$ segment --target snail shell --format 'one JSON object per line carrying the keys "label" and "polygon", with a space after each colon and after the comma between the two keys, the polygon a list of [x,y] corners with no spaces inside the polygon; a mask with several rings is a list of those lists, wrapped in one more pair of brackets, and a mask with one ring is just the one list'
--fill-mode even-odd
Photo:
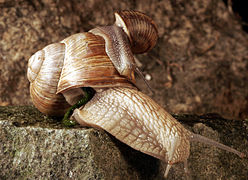
{"label": "snail shell", "polygon": [[146,52],[152,49],[155,45],[157,41],[158,37],[158,32],[157,27],[154,21],[148,16],[140,12],[136,11],[125,10],[123,11],[119,11],[115,13],[115,19],[116,17],[115,25],[122,28],[127,35],[131,45],[131,49],[134,54],[137,54]]}
{"label": "snail shell", "polygon": [[30,82],[30,95],[34,105],[39,109],[42,113],[57,116],[65,113],[66,109],[70,106],[65,100],[62,94],[57,94],[57,86],[63,65],[65,49],[65,45],[62,43],[55,43],[45,47],[45,48],[37,52],[29,59],[27,75],[28,79]]}
{"label": "snail shell", "polygon": [[47,46],[33,55],[30,59],[28,65],[28,70],[27,75],[30,82],[30,92],[33,103],[42,113],[50,115],[63,115],[69,106],[62,94],[70,90],[81,87],[87,87],[89,86],[95,88],[114,87],[118,87],[120,86],[133,88],[134,80],[134,72],[130,72],[133,77],[133,81],[131,82],[117,72],[105,51],[105,43],[104,39],[89,32],[75,34],[65,39],[59,43],[55,43]]}

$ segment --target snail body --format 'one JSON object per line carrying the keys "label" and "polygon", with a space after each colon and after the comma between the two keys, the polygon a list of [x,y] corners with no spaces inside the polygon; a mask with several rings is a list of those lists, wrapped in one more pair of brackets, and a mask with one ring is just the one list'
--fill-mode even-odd
{"label": "snail body", "polygon": [[105,48],[108,55],[119,73],[124,76],[131,80],[134,78],[130,72],[133,72],[135,68],[135,63],[134,58],[127,38],[124,33],[124,32],[121,28],[114,25],[112,26],[99,27],[91,30],[90,32],[94,33],[94,34],[102,36],[105,40],[106,44]]}
{"label": "snail body", "polygon": [[75,110],[72,116],[77,122],[83,126],[88,126],[100,128],[105,130],[121,141],[135,149],[172,164],[181,161],[185,161],[189,155],[189,146],[190,146],[188,138],[190,132],[188,131],[168,113],[150,98],[146,95],[139,91],[126,88],[109,88],[95,94],[95,95],[84,107]]}
{"label": "snail body", "polygon": [[114,24],[110,26],[97,27],[89,31],[104,38],[105,42],[105,46],[106,52],[114,65],[119,74],[124,76],[132,81],[134,78],[130,72],[136,71],[138,75],[142,78],[151,91],[152,91],[149,85],[141,72],[136,65],[134,59],[133,54],[137,54],[144,53],[152,49],[155,45],[157,41],[158,37],[158,32],[157,27],[154,21],[148,16],[140,12],[135,11],[131,11],[124,10],[115,13],[115,18],[116,20]]}
{"label": "snail body", "polygon": [[174,118],[160,106],[149,97],[141,92],[134,89],[125,88],[121,87],[122,88],[109,88],[96,93],[96,95],[85,106],[75,110],[72,116],[77,122],[83,126],[93,127],[103,129],[111,134],[121,141],[135,149],[159,159],[167,163],[167,167],[165,173],[165,178],[167,175],[172,165],[178,162],[184,162],[185,170],[187,173],[187,162],[190,152],[190,141],[196,141],[212,145],[225,150],[236,154],[241,157],[244,157],[245,155],[234,149],[207,138],[193,133],[186,129]]}

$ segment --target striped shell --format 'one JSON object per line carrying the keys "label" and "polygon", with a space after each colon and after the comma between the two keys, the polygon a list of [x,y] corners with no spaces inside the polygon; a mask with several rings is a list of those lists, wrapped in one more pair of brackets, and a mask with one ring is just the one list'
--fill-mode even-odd
{"label": "striped shell", "polygon": [[56,43],[49,45],[37,52],[29,59],[27,75],[28,79],[30,82],[30,95],[34,105],[39,109],[42,113],[56,116],[63,115],[66,111],[66,109],[70,106],[65,100],[62,94],[56,94],[57,90],[57,86],[63,65],[65,49],[65,45],[62,43]]}
{"label": "striped shell", "polygon": [[117,26],[122,27],[125,32],[128,36],[131,46],[132,52],[135,54],[143,53],[148,51],[154,47],[158,38],[158,32],[157,27],[155,23],[151,18],[144,14],[140,12],[136,11],[124,10],[126,11],[120,11],[115,13],[116,22],[115,23]]}

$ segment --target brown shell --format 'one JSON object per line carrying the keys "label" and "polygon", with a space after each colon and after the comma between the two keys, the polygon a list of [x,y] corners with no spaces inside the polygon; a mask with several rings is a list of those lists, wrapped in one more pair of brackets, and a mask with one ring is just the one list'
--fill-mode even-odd
{"label": "brown shell", "polygon": [[116,22],[115,23],[117,26],[122,27],[128,36],[131,46],[132,52],[136,54],[143,53],[148,51],[154,47],[158,38],[158,32],[157,27],[155,23],[151,18],[144,14],[140,12],[136,11],[124,10],[125,11],[120,11],[115,13]]}
{"label": "brown shell", "polygon": [[91,87],[95,88],[114,87],[128,87],[133,88],[134,80],[131,82],[119,74],[108,57],[105,51],[105,43],[102,37],[90,33],[77,33],[65,39],[60,43],[55,43],[47,46],[33,55],[29,60],[27,76],[30,82],[30,92],[32,100],[35,106],[44,114],[60,116],[64,114],[70,105],[66,102],[62,93],[78,87]]}
{"label": "brown shell", "polygon": [[65,45],[62,43],[56,43],[49,45],[37,52],[29,59],[27,76],[30,82],[30,93],[32,101],[36,108],[41,112],[45,114],[56,116],[63,115],[66,111],[66,109],[70,106],[65,100],[62,94],[56,94],[57,90],[57,85],[62,68],[63,64],[64,56]]}
{"label": "brown shell", "polygon": [[[86,33],[81,33],[75,34],[63,40],[62,43],[65,43],[65,57],[64,64],[58,86],[57,93],[63,92],[72,88],[85,87],[101,88],[106,87],[134,87],[125,77],[120,75],[115,68],[107,55],[105,51],[105,42],[103,38],[88,32]],[[135,83],[133,79],[133,83]]]}

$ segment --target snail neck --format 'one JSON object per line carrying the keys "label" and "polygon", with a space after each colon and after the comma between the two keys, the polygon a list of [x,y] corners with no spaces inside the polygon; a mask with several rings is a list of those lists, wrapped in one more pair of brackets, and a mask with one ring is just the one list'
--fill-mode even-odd
{"label": "snail neck", "polygon": [[134,78],[134,74],[132,73],[135,67],[134,57],[130,48],[130,44],[126,35],[122,28],[119,27],[115,25],[111,25],[113,26],[104,26],[95,28],[89,31],[90,32],[96,35],[98,35],[104,38],[105,42],[105,49],[107,54],[115,67],[119,73],[119,74],[124,76],[131,80],[135,79]]}

